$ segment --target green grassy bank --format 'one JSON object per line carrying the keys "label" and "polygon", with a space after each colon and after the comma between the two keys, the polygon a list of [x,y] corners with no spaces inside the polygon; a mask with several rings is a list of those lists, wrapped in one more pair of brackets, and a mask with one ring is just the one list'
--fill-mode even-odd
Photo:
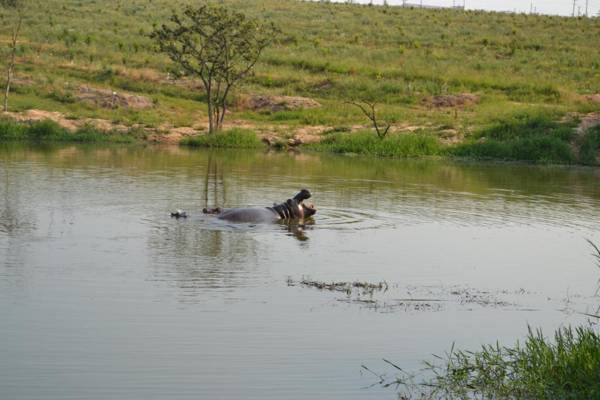
{"label": "green grassy bank", "polygon": [[[482,158],[521,159],[539,162],[592,162],[593,136],[570,156],[563,144],[568,141],[557,132],[517,138],[496,137],[484,132],[542,114],[552,121],[560,121],[567,113],[587,113],[600,110],[600,104],[585,96],[600,93],[600,19],[579,18],[453,10],[435,10],[287,0],[242,1],[228,0],[223,2],[250,15],[273,22],[283,30],[279,42],[265,52],[252,77],[233,94],[226,123],[258,132],[274,132],[284,137],[305,126],[323,128],[320,132],[345,130],[368,123],[357,108],[345,103],[353,98],[377,101],[380,118],[394,125],[416,127],[420,135],[400,139],[391,137],[382,143],[371,142],[359,129],[355,139],[341,135],[326,139],[320,149],[344,152],[343,148],[365,148],[369,154],[399,156],[429,154],[445,154]],[[172,11],[195,0],[117,0],[109,8],[102,2],[90,0],[48,0],[27,8],[17,56],[16,80],[11,94],[10,109],[16,112],[34,109],[62,112],[69,119],[96,118],[127,126],[135,125],[167,134],[169,127],[197,127],[206,121],[205,97],[195,81],[174,79],[173,67],[164,55],[156,53],[149,35],[154,24],[164,23]],[[80,100],[80,87],[86,86],[147,97],[150,108],[110,107]],[[248,108],[246,98],[257,94],[309,97],[322,105],[314,109],[273,110]],[[467,93],[477,95],[477,101],[461,104],[440,104],[435,97]],[[432,143],[450,130],[463,145],[454,150]],[[9,43],[10,17],[4,13],[1,17],[0,42]]]}
{"label": "green grassy bank", "polygon": [[12,121],[0,120],[0,142],[18,141],[39,142],[64,142],[87,143],[131,143],[136,141],[135,137],[131,134],[109,133],[97,131],[90,127],[85,127],[81,128],[75,132],[70,132],[51,121],[42,121],[30,124],[17,123]]}

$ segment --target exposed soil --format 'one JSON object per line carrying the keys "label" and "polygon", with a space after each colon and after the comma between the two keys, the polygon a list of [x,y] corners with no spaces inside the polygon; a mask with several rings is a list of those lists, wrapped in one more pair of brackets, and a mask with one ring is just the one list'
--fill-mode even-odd
{"label": "exposed soil", "polygon": [[[60,112],[32,109],[20,113],[14,112],[3,113],[2,115],[19,122],[30,123],[46,120],[50,120],[70,132],[75,132],[84,127],[89,126],[100,132],[125,134],[136,130],[137,136],[154,143],[178,144],[182,139],[206,134],[208,130],[208,122],[204,120],[199,120],[191,126],[176,127],[168,123],[163,124],[157,127],[149,127],[142,124],[127,125],[113,122],[107,119],[91,118],[72,118]],[[296,126],[283,125],[256,124],[250,121],[230,119],[223,124],[224,131],[236,128],[250,130],[256,132],[261,140],[269,146],[277,148],[294,148],[302,145],[318,143],[324,139],[327,133],[336,131],[335,127],[324,125]],[[389,133],[396,134],[410,133],[422,130],[433,130],[440,129],[430,125],[413,125],[405,123],[392,126]],[[459,131],[452,129],[439,130],[439,140],[447,145],[459,142],[464,138]],[[353,125],[344,128],[344,132],[353,132],[371,128],[364,125]],[[120,98],[125,101],[140,105],[144,101],[128,95]],[[99,94],[98,101],[102,101],[103,94]],[[91,96],[95,91],[85,91]],[[106,94],[110,91],[101,90]]]}
{"label": "exposed soil", "polygon": [[104,108],[120,108],[145,109],[153,107],[153,101],[147,97],[104,89],[95,88],[87,86],[81,86],[75,97],[80,101]]}
{"label": "exposed soil", "polygon": [[596,113],[592,113],[585,115],[582,117],[576,114],[570,115],[569,118],[578,117],[580,118],[580,122],[575,131],[575,134],[570,144],[573,152],[578,159],[579,157],[579,147],[588,130],[600,124],[600,112]]}
{"label": "exposed soil", "polygon": [[[578,135],[583,135],[590,129],[600,124],[600,112],[598,113],[591,113],[586,115],[581,118],[581,121],[576,131]],[[599,103],[600,101],[600,94],[599,97]]]}
{"label": "exposed soil", "polygon": [[480,96],[470,93],[461,93],[463,94],[447,95],[440,95],[431,97],[424,99],[424,103],[429,106],[437,108],[456,107],[467,106],[477,104],[480,100]]}
{"label": "exposed soil", "polygon": [[588,102],[600,103],[600,92],[599,94],[595,94],[587,95],[584,96],[585,100],[590,101]]}
{"label": "exposed soil", "polygon": [[251,95],[239,98],[236,107],[239,109],[257,111],[269,111],[273,112],[297,110],[319,108],[321,104],[314,100],[309,98],[296,96],[283,96],[261,95]]}

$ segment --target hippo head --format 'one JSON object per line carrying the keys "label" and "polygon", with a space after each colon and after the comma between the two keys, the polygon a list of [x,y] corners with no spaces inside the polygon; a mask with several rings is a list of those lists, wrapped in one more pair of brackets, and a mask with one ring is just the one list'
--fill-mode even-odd
{"label": "hippo head", "polygon": [[317,211],[313,204],[304,204],[304,200],[311,198],[311,194],[309,190],[303,188],[293,199],[298,203],[300,211],[300,218],[307,218],[313,216]]}
{"label": "hippo head", "polygon": [[314,215],[317,211],[314,205],[312,204],[308,204],[301,203],[300,205],[301,211],[302,209],[303,218],[308,218]]}

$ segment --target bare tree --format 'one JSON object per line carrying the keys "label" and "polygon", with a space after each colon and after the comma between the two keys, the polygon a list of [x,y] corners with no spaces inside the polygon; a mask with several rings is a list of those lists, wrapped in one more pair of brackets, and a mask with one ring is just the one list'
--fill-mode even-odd
{"label": "bare tree", "polygon": [[14,14],[15,21],[12,29],[10,45],[10,54],[8,58],[3,106],[3,112],[8,112],[8,99],[10,92],[10,90],[16,58],[17,44],[23,21],[23,16],[24,0],[0,0],[0,7],[10,11]]}
{"label": "bare tree", "polygon": [[221,129],[227,107],[227,99],[232,88],[247,77],[251,72],[265,48],[275,40],[277,29],[272,25],[265,25],[236,11],[217,5],[205,4],[198,7],[187,6],[181,14],[173,13],[169,23],[155,29],[151,35],[162,52],[166,53],[171,60],[182,69],[184,74],[199,78],[202,82],[207,96],[209,123],[209,132],[213,133]]}
{"label": "bare tree", "polygon": [[377,135],[380,139],[384,139],[388,133],[391,126],[390,124],[384,124],[387,125],[384,129],[378,120],[376,113],[376,102],[360,101],[349,101],[347,103],[357,107],[361,110],[366,117],[371,121],[373,125]]}

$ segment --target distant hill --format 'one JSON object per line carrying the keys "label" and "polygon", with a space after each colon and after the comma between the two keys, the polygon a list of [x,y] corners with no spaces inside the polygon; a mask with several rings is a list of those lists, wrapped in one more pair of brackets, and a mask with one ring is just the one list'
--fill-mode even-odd
{"label": "distant hill", "polygon": [[[459,137],[466,136],[494,121],[520,113],[543,113],[560,118],[568,112],[588,113],[600,108],[592,95],[600,93],[600,19],[570,18],[443,9],[404,8],[286,0],[225,0],[226,4],[265,20],[274,22],[284,31],[280,43],[266,52],[249,82],[237,91],[230,120],[242,121],[249,126],[279,134],[290,127],[307,125],[333,129],[349,129],[354,125],[367,123],[359,111],[344,102],[351,99],[368,99],[378,102],[383,117],[401,127],[429,130],[434,133],[454,131]],[[101,118],[127,125],[138,124],[158,128],[162,126],[199,126],[205,115],[202,93],[192,80],[174,79],[167,57],[156,53],[148,36],[154,24],[165,22],[173,9],[194,0],[120,0],[109,2],[94,0],[45,0],[28,11],[23,38],[19,47],[17,80],[11,102],[12,110],[38,109],[61,112],[68,118]],[[248,109],[246,98],[260,94],[270,96],[299,96],[316,100],[321,107],[289,109]],[[110,100],[84,101],[80,98],[81,87],[128,93],[150,101],[151,107],[106,107]],[[457,103],[436,96],[459,96],[465,94],[477,100]],[[8,41],[8,25],[4,24],[0,41]]]}

